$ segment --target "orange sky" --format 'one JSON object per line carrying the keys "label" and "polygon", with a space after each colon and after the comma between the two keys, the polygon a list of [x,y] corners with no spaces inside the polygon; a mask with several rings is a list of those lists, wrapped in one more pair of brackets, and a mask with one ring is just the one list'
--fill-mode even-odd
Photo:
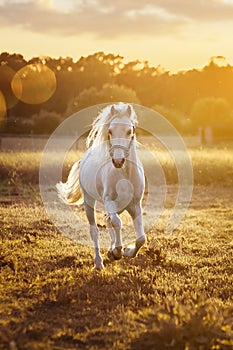
{"label": "orange sky", "polygon": [[0,0],[0,52],[21,53],[27,59],[37,56],[65,57],[70,56],[76,60],[80,57],[99,51],[123,55],[126,61],[137,59],[146,60],[153,66],[161,65],[166,69],[174,72],[194,68],[200,68],[207,64],[211,56],[221,55],[226,57],[227,62],[233,64],[233,47],[231,39],[233,28],[233,0],[143,0],[137,1],[127,0]]}

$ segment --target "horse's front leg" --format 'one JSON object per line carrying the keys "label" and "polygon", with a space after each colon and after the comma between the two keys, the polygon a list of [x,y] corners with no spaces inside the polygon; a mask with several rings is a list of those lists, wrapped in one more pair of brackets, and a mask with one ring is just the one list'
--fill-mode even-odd
{"label": "horse's front leg", "polygon": [[122,258],[122,248],[121,229],[121,221],[119,217],[116,213],[113,213],[109,214],[106,221],[109,231],[111,243],[110,248],[108,252],[108,257],[112,260],[118,260]]}
{"label": "horse's front leg", "polygon": [[144,230],[142,216],[142,212],[141,205],[139,202],[138,204],[133,206],[133,205],[128,207],[127,210],[131,216],[133,221],[134,228],[136,233],[136,240],[135,245],[124,248],[123,254],[124,256],[132,258],[136,256],[140,248],[145,244],[146,240],[146,236]]}
{"label": "horse's front leg", "polygon": [[95,221],[94,208],[94,204],[93,202],[93,207],[88,205],[84,200],[84,203],[86,215],[90,225],[90,234],[94,244],[95,253],[94,262],[94,268],[97,269],[104,269],[103,260],[100,254],[99,237],[99,231]]}

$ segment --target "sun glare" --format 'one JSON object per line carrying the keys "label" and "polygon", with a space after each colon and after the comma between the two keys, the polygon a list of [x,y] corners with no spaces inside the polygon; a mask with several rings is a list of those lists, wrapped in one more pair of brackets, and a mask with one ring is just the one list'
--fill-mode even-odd
{"label": "sun glare", "polygon": [[0,88],[0,92],[3,94],[5,103],[8,109],[14,107],[18,101],[11,89],[10,86],[13,76],[14,78],[15,72],[12,68],[7,65],[3,65],[1,66],[0,67],[0,75],[2,86],[2,92],[1,89],[1,85]]}
{"label": "sun glare", "polygon": [[45,65],[41,64],[31,64],[24,67],[17,72],[12,80],[11,86],[14,93],[17,98],[25,103],[32,104],[39,104],[44,102],[48,100],[52,96],[56,89],[56,78],[54,72],[49,68]]}
{"label": "sun glare", "polygon": [[4,96],[1,91],[0,89],[0,131],[3,126],[5,121],[6,113],[6,104]]}

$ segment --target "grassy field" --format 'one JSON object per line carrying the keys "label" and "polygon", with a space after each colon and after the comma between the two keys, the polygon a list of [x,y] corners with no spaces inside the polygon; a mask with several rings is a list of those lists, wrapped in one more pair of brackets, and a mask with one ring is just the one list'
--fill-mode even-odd
{"label": "grassy field", "polygon": [[[194,174],[194,185],[220,185],[229,187],[233,186],[233,147],[226,149],[222,147],[220,148],[192,149],[191,148],[190,153]],[[6,152],[1,154],[0,159],[0,179],[2,182],[6,181],[17,184],[38,184],[39,178],[39,169],[41,158],[41,152]],[[149,149],[160,163],[165,173],[167,183],[172,184],[177,182],[177,176],[175,164],[167,152],[163,150],[150,148]],[[78,159],[82,157],[82,153],[78,151],[71,151],[68,155],[64,167],[64,181],[72,164]],[[54,156],[59,158],[58,153]]]}
{"label": "grassy field", "polygon": [[[38,172],[41,154],[25,152],[19,153],[5,153],[0,155],[0,238],[1,242],[0,263],[0,350],[7,350],[72,350],[81,349],[158,350],[169,349],[182,350],[233,349],[233,281],[232,277],[233,235],[233,154],[232,149],[218,149],[191,150],[194,173],[194,188],[192,201],[184,219],[172,236],[166,237],[164,231],[177,189],[177,176],[174,164],[165,152],[154,150],[164,169],[167,179],[169,195],[165,204],[165,210],[157,224],[148,233],[148,245],[142,249],[137,257],[131,260],[125,258],[120,261],[112,263],[107,258],[106,250],[102,249],[106,269],[99,272],[92,270],[93,262],[93,251],[91,247],[79,245],[60,234],[46,214],[38,190]],[[64,171],[64,178],[70,166],[78,155],[73,153],[68,156]]]}

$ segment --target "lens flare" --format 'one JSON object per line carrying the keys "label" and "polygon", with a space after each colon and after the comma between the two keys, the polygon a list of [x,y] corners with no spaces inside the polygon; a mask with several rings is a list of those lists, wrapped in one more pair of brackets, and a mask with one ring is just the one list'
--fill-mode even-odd
{"label": "lens flare", "polygon": [[0,89],[0,130],[2,129],[5,123],[6,117],[6,104],[5,99],[3,94]]}
{"label": "lens flare", "polygon": [[22,68],[17,72],[12,80],[11,84],[12,90],[17,98],[23,102],[29,104],[39,104],[47,101],[54,93],[56,89],[56,77],[53,71],[45,65],[38,63],[40,64],[31,64],[26,66]]}
{"label": "lens flare", "polygon": [[6,108],[7,109],[9,109],[13,107],[17,104],[18,100],[14,93],[13,92],[11,86],[11,82],[13,78],[15,75],[15,70],[14,70],[6,64],[1,66],[0,67],[0,90],[4,97]]}

